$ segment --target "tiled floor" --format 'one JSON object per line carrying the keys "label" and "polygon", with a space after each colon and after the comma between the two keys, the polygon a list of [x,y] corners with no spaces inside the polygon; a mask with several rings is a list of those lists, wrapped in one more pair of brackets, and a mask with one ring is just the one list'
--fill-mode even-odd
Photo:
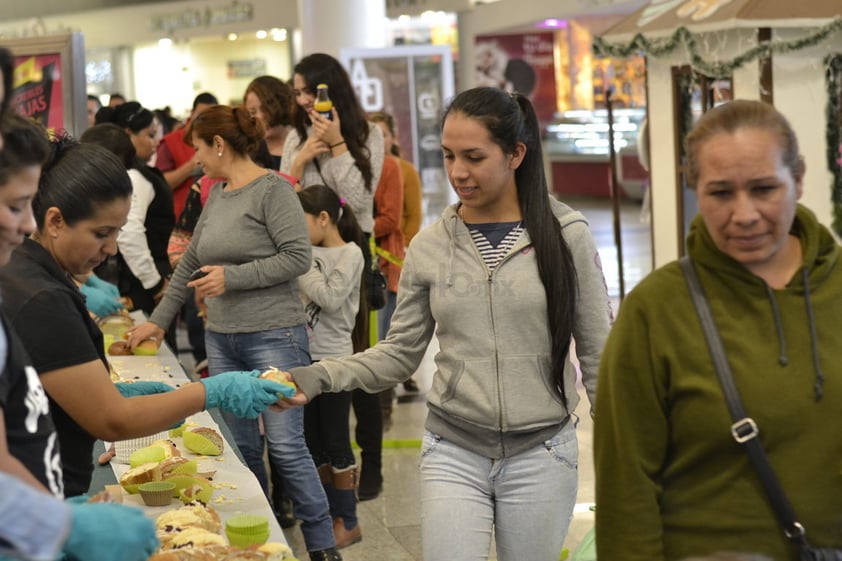
{"label": "tiled floor", "polygon": [[[419,496],[418,447],[398,447],[421,438],[426,412],[423,394],[430,387],[434,368],[432,359],[435,349],[434,341],[415,377],[421,389],[421,396],[402,398],[394,407],[392,427],[384,434],[383,468],[384,492],[376,499],[358,504],[358,512],[363,533],[363,541],[340,551],[345,561],[421,561]],[[578,428],[580,450],[579,467],[580,480],[577,506],[565,546],[572,551],[593,525],[593,514],[589,509],[594,500],[594,484],[591,447],[592,426],[588,412],[588,403],[581,385],[578,389],[582,398],[576,412],[581,419]],[[651,247],[649,227],[641,223],[639,203],[627,202],[622,204],[621,225],[623,245],[625,289],[626,293],[651,270]],[[583,212],[588,219],[601,256],[608,289],[616,310],[619,303],[619,284],[611,205],[607,200],[577,199],[567,203]],[[285,532],[288,540],[302,561],[308,560],[300,530],[296,527]],[[492,548],[489,559],[497,559]],[[398,388],[399,397],[404,392]]]}

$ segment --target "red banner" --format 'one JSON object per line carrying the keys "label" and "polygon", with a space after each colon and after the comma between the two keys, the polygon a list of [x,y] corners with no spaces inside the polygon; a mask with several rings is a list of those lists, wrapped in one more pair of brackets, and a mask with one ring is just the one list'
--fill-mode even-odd
{"label": "red banner", "polygon": [[20,56],[14,58],[14,67],[13,87],[10,106],[21,115],[34,119],[51,131],[65,128],[64,115],[64,105],[61,70],[61,56],[58,52],[40,55]]}

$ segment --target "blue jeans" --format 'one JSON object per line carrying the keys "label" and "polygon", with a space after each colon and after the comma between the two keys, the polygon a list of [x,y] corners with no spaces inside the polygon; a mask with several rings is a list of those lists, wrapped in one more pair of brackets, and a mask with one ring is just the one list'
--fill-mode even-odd
{"label": "blue jeans", "polygon": [[428,432],[424,435],[420,466],[421,484],[423,560],[457,559],[463,561],[487,561],[494,529],[498,561],[550,561],[558,559],[571,521],[577,494],[578,478],[577,469],[578,447],[573,421],[569,421],[554,437],[518,455],[496,460],[478,455]]}
{"label": "blue jeans", "polygon": [[386,305],[382,309],[377,311],[378,323],[378,341],[385,339],[391,324],[391,319],[396,307],[396,293],[388,290],[386,292]]}
{"label": "blue jeans", "polygon": [[[301,521],[301,529],[309,552],[333,547],[335,543],[328,503],[315,466],[305,442],[303,427],[303,407],[280,412],[268,410],[262,414],[265,436],[271,461],[279,470],[288,496],[293,500],[295,517]],[[284,369],[310,364],[309,346],[304,324],[295,326],[250,333],[226,334],[206,331],[206,345],[211,376],[228,371],[264,370],[273,367]],[[264,440],[260,433],[257,420],[239,418],[223,411],[223,415],[248,466],[256,476],[264,491],[268,493],[268,480],[263,460]]]}

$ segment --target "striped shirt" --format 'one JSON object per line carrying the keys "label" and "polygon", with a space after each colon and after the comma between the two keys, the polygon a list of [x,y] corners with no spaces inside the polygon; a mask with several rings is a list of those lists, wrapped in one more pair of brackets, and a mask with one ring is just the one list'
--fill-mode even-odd
{"label": "striped shirt", "polygon": [[505,222],[503,223],[481,224],[465,224],[469,229],[473,241],[490,271],[494,271],[499,264],[521,237],[523,230],[522,222]]}

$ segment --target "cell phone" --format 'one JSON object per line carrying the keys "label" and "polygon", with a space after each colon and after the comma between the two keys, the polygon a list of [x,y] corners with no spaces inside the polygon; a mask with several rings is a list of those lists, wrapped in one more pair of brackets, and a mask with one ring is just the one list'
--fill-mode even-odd
{"label": "cell phone", "polygon": [[190,276],[188,280],[193,281],[203,278],[209,273],[200,269],[196,269]]}

